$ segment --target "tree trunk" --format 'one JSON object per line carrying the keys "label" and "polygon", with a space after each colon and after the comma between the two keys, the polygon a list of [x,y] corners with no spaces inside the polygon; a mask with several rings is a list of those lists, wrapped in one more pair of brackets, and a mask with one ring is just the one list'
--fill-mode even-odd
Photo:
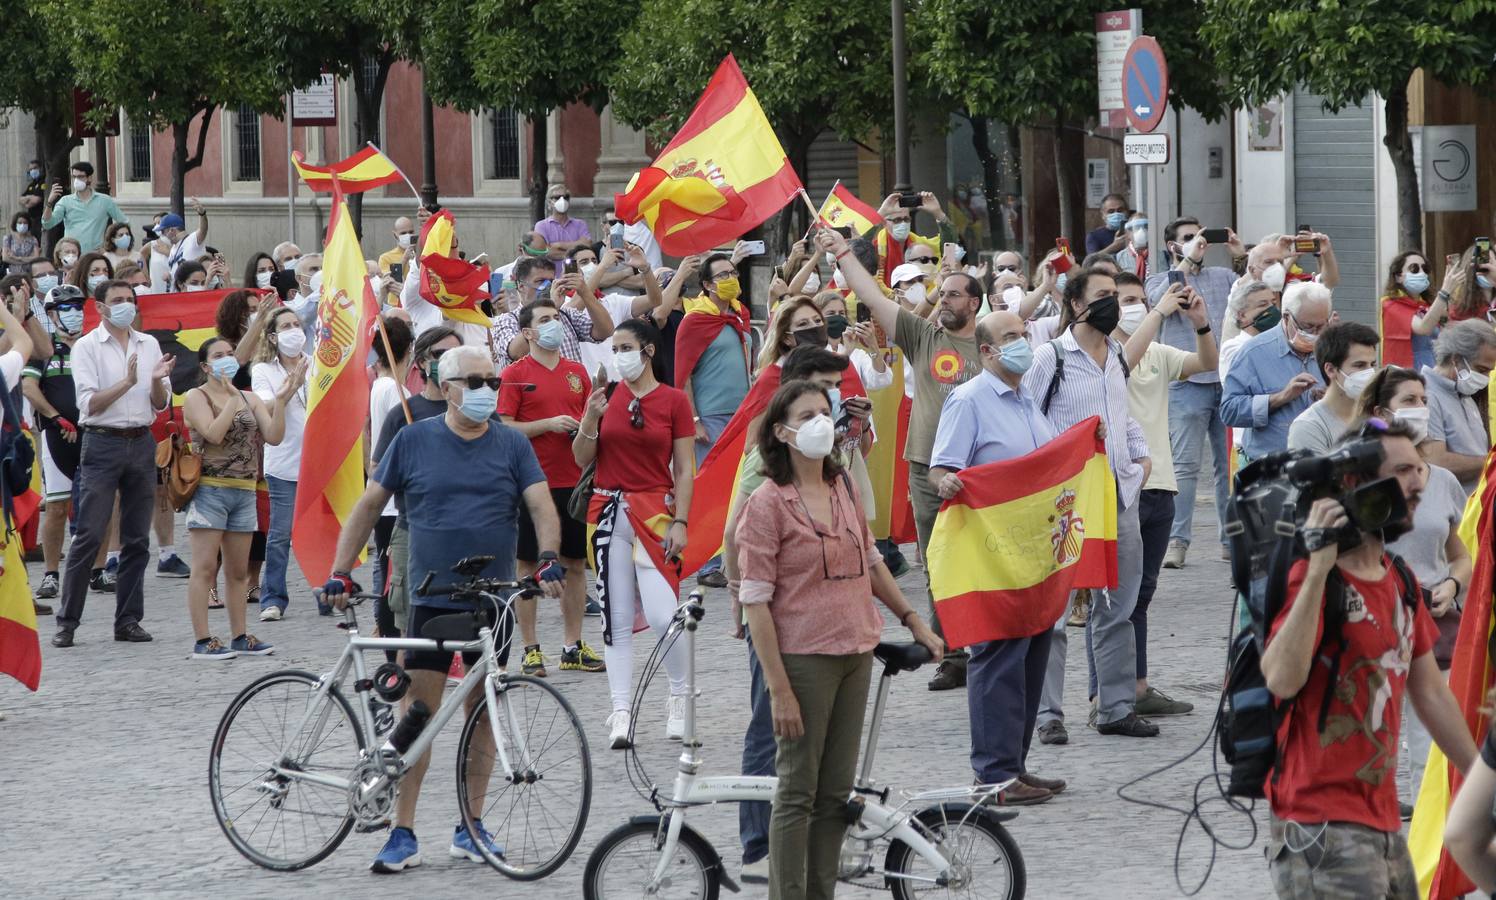
{"label": "tree trunk", "polygon": [[531,174],[529,195],[530,201],[530,222],[538,222],[547,216],[545,199],[548,188],[548,139],[547,114],[528,116],[532,137]]}
{"label": "tree trunk", "polygon": [[184,183],[186,170],[188,134],[191,120],[172,124],[173,141],[172,166],[169,207],[171,212],[184,217],[185,202]]}
{"label": "tree trunk", "polygon": [[[359,60],[352,66],[355,94],[355,139],[357,147],[342,148],[345,158],[370,143],[380,146],[379,120],[383,94],[393,59],[389,54],[381,54],[376,59],[378,65],[373,80],[367,78],[363,61]],[[356,234],[362,236],[362,193],[355,193],[347,196],[348,209]]]}
{"label": "tree trunk", "polygon": [[1003,205],[999,197],[999,161],[990,144],[991,136],[990,120],[984,116],[970,116],[973,147],[981,165],[984,195],[987,205],[988,230],[993,246],[1004,246],[1002,217]]}
{"label": "tree trunk", "polygon": [[1421,250],[1423,245],[1420,196],[1411,140],[1408,130],[1408,98],[1406,81],[1385,96],[1385,133],[1383,141],[1392,162],[1396,176],[1399,249]]}
{"label": "tree trunk", "polygon": [[[53,110],[34,114],[34,126],[37,134],[38,154],[45,168],[45,179],[49,192],[52,184],[67,184],[71,149],[82,144],[81,139],[74,137],[71,132],[67,115],[61,110],[65,108],[60,106]],[[62,226],[58,225],[43,234],[43,251],[49,256],[56,241],[61,239],[63,232]],[[43,213],[39,211],[37,215],[38,227]]]}
{"label": "tree trunk", "polygon": [[1063,125],[1057,122],[1053,127],[1053,161],[1059,209],[1059,228],[1060,236],[1069,239],[1073,232],[1072,200],[1071,186],[1067,177],[1063,138],[1064,130]]}

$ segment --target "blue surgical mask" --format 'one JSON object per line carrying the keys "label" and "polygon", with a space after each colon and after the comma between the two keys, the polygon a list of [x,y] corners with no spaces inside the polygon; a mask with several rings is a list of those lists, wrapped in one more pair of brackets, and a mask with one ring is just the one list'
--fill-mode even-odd
{"label": "blue surgical mask", "polygon": [[1119,230],[1126,221],[1126,215],[1122,212],[1113,212],[1105,216],[1105,223],[1107,228],[1113,231]]}
{"label": "blue surgical mask", "polygon": [[87,278],[87,287],[90,294],[101,284],[108,280],[108,275],[92,275]]}
{"label": "blue surgical mask", "polygon": [[476,389],[463,387],[463,398],[459,408],[460,413],[471,421],[481,423],[489,419],[496,409],[497,401],[497,392],[485,385]]}
{"label": "blue surgical mask", "polygon": [[1001,365],[1010,372],[1017,375],[1023,375],[1030,367],[1033,360],[1033,350],[1027,339],[1020,337],[999,348],[999,360]]}
{"label": "blue surgical mask", "polygon": [[1427,273],[1419,272],[1417,273],[1410,273],[1404,276],[1404,286],[1408,294],[1413,295],[1421,295],[1430,287],[1430,279]]}
{"label": "blue surgical mask", "polygon": [[563,325],[559,319],[553,319],[536,326],[537,344],[544,349],[552,351],[558,350],[562,346],[563,334]]}
{"label": "blue surgical mask", "polygon": [[1058,275],[1056,279],[1055,286],[1056,291],[1063,293],[1068,282],[1068,272],[1063,272]]}
{"label": "blue surgical mask", "polygon": [[897,241],[901,242],[909,238],[911,227],[910,222],[896,222],[889,226],[889,234]]}
{"label": "blue surgical mask", "polygon": [[54,274],[46,274],[48,275],[35,276],[34,281],[37,292],[43,296],[58,286],[59,280],[58,276]]}
{"label": "blue surgical mask", "polygon": [[121,251],[129,249],[131,242],[131,236],[128,234],[119,234],[113,240],[113,245],[116,249]]}
{"label": "blue surgical mask", "polygon": [[112,305],[107,308],[108,319],[113,326],[120,328],[127,328],[132,325],[137,313],[136,304],[129,302]]}
{"label": "blue surgical mask", "polygon": [[232,354],[212,360],[210,364],[213,375],[226,380],[232,379],[239,372],[240,364]]}
{"label": "blue surgical mask", "polygon": [[76,334],[81,332],[84,320],[84,312],[80,309],[66,309],[58,311],[58,319],[63,329],[70,334]]}
{"label": "blue surgical mask", "polygon": [[831,388],[826,390],[830,401],[831,411],[831,417],[833,422],[837,422],[841,419],[842,405],[842,398],[840,388]]}
{"label": "blue surgical mask", "polygon": [[1477,273],[1476,280],[1478,286],[1483,289],[1489,290],[1493,288],[1493,282],[1481,273]]}

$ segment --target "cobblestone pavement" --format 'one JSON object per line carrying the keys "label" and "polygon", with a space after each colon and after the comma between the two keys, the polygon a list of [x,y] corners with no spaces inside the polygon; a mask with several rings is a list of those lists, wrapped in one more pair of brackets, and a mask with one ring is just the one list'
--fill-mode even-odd
{"label": "cobblestone pavement", "polygon": [[[255,676],[283,667],[325,670],[342,649],[342,633],[316,614],[304,582],[297,578],[293,605],[282,623],[252,623],[251,630],[278,647],[274,656],[211,664],[191,663],[185,581],[147,576],[147,619],[154,644],[114,644],[110,627],[113,598],[91,593],[75,649],[53,649],[51,619],[41,622],[45,670],[36,695],[0,677],[0,854],[0,897],[142,897],[216,894],[223,897],[480,896],[578,900],[586,857],[602,834],[650,807],[627,787],[623,755],[606,749],[606,676],[553,670],[551,676],[583,718],[593,750],[596,786],[589,825],[576,853],[560,871],[539,883],[516,883],[480,865],[450,860],[443,851],[456,816],[452,769],[458,728],[450,724],[438,741],[417,820],[427,864],[400,876],[372,876],[367,869],[385,834],[353,834],[330,858],[299,874],[262,871],[238,855],[223,838],[211,814],[206,779],[210,737],[229,700]],[[1027,862],[1029,897],[1177,897],[1173,865],[1183,815],[1119,800],[1117,787],[1192,750],[1206,736],[1215,707],[1225,648],[1229,595],[1227,568],[1216,553],[1213,512],[1203,503],[1196,513],[1196,541],[1185,569],[1163,573],[1151,613],[1152,684],[1197,706],[1192,716],[1160,720],[1163,735],[1152,740],[1101,736],[1087,729],[1083,641],[1072,631],[1066,699],[1072,741],[1064,747],[1034,746],[1031,770],[1070,781],[1065,794],[1007,823]],[[915,791],[970,782],[965,692],[929,693],[922,672],[897,678],[881,740],[877,776],[884,782]],[[746,651],[727,635],[726,592],[711,591],[699,654],[701,728],[707,773],[736,773],[746,712]],[[1183,844],[1179,866],[1186,885],[1199,881],[1214,854],[1214,871],[1200,897],[1270,897],[1260,836],[1250,849],[1216,851],[1195,826]],[[664,740],[664,687],[640,714],[641,752],[654,779],[669,780],[679,746]],[[1184,809],[1211,759],[1204,752],[1133,790],[1138,797]],[[690,821],[714,843],[735,874],[739,857],[733,808],[693,811]],[[559,653],[559,616],[553,607],[542,614],[541,634],[550,656]],[[1248,825],[1216,815],[1212,819],[1232,843],[1246,843]],[[923,576],[918,568],[900,580],[907,594],[923,605]],[[886,892],[843,887],[839,897],[886,896]],[[213,628],[227,641],[225,613],[212,611]],[[588,636],[600,647],[598,619],[588,619]],[[647,651],[643,634],[635,647],[637,668]],[[763,890],[748,888],[742,897],[761,898]]]}

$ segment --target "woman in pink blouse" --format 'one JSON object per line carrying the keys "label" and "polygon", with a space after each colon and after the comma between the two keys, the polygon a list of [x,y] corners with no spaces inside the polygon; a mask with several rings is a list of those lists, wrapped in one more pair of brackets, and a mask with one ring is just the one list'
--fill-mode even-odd
{"label": "woman in pink blouse", "polygon": [[769,898],[832,898],[845,826],[845,804],[853,779],[875,648],[885,623],[871,600],[874,595],[939,659],[944,645],[905,599],[877,549],[850,482],[830,454],[836,437],[827,393],[807,380],[783,384],[772,399],[757,434],[766,481],[745,502],[736,534],[741,580],[740,595],[771,699],[779,781],[769,830]]}

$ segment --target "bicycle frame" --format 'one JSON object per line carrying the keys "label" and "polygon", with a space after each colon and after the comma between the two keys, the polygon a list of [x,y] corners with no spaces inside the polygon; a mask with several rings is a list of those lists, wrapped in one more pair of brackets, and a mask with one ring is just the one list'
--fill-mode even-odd
{"label": "bicycle frame", "polygon": [[[678,842],[688,807],[727,802],[772,801],[777,788],[776,776],[727,776],[697,777],[702,764],[696,732],[696,665],[695,642],[700,610],[700,596],[694,592],[683,607],[678,622],[671,626],[685,629],[687,670],[686,689],[685,732],[675,780],[669,796],[657,800],[669,823],[659,859],[645,892],[658,890]],[[915,801],[964,799],[973,802],[973,812],[979,805],[970,788],[928,792],[912,796],[895,808],[886,805],[887,792],[875,789],[871,773],[892,676],[885,673],[880,679],[860,769],[854,783],[852,799],[861,803],[860,815],[847,832],[851,837],[869,842],[887,839],[901,840],[942,875],[932,879],[882,872],[885,877],[944,884],[950,868],[950,860],[919,828],[907,810]],[[991,794],[1007,784],[982,791]]]}
{"label": "bicycle frame", "polygon": [[[332,671],[321,675],[302,718],[290,735],[301,736],[315,716],[319,733],[333,707],[327,695],[351,673],[356,685],[369,683],[369,674],[362,653],[371,650],[406,650],[480,653],[480,659],[468,672],[455,691],[445,696],[442,703],[404,754],[394,759],[393,771],[389,766],[378,779],[360,786],[362,796],[376,795],[400,777],[429,750],[437,735],[480,683],[486,700],[499,768],[510,779],[516,774],[498,722],[499,704],[494,680],[505,676],[495,670],[496,649],[492,628],[481,627],[476,641],[443,641],[421,638],[360,637],[352,605],[344,612],[349,640]],[[292,748],[282,747],[272,770],[277,775],[346,791],[352,787],[348,778],[317,774],[286,767]],[[380,754],[380,746],[367,689],[362,687],[360,701],[353,704],[368,754]],[[515,751],[525,770],[531,766],[531,758],[518,722],[508,704],[503,705]],[[511,601],[499,601],[502,615],[507,614]]]}

